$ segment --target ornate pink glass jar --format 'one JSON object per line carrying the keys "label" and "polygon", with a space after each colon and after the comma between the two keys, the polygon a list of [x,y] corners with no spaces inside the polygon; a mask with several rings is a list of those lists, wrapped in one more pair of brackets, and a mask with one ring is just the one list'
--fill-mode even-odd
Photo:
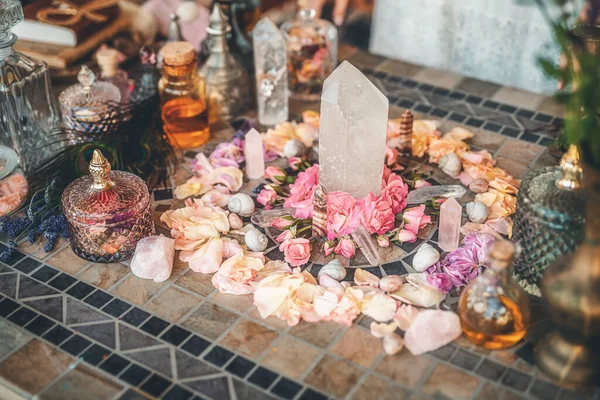
{"label": "ornate pink glass jar", "polygon": [[113,262],[125,260],[131,257],[139,240],[154,233],[154,225],[151,214],[150,196],[146,184],[136,175],[122,171],[111,171],[110,163],[97,148],[94,152],[89,168],[91,174],[80,178],[67,186],[62,196],[63,211],[67,220],[71,237],[71,247],[80,258],[95,262]]}

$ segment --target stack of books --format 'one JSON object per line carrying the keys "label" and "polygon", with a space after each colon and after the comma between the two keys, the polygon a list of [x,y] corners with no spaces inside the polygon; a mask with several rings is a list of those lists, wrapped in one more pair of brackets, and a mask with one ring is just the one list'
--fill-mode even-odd
{"label": "stack of books", "polygon": [[[45,61],[50,67],[58,69],[65,68],[94,50],[120,32],[128,29],[129,20],[121,10],[117,1],[95,0],[71,0],[67,3],[55,0],[32,0],[24,3],[23,9],[25,20],[14,27],[12,31],[19,37],[16,47],[18,51],[37,59]],[[91,10],[93,14],[91,19],[81,10]],[[98,7],[89,7],[95,3]]]}

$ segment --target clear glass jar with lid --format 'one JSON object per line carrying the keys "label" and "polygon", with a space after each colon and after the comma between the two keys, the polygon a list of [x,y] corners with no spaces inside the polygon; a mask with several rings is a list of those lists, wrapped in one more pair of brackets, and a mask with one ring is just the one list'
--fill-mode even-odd
{"label": "clear glass jar with lid", "polygon": [[316,18],[316,13],[314,9],[301,9],[294,20],[285,22],[280,28],[286,40],[287,46],[288,78],[290,94],[294,97],[305,100],[318,100],[321,95],[324,80],[335,68],[337,61],[338,33],[335,25],[325,20]]}
{"label": "clear glass jar with lid", "polygon": [[89,166],[90,174],[77,179],[67,186],[62,196],[62,208],[68,224],[71,247],[75,254],[84,259],[95,262],[116,262],[128,259],[132,256],[139,240],[154,233],[154,223],[152,219],[150,197],[148,188],[142,179],[133,174],[123,171],[111,171],[110,163],[96,148]]}

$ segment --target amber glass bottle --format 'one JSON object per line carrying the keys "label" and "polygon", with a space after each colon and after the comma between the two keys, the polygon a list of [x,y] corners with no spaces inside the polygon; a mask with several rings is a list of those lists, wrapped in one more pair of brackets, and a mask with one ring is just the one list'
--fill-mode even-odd
{"label": "amber glass bottle", "polygon": [[183,148],[193,148],[203,145],[210,137],[205,85],[203,79],[198,75],[196,57],[193,46],[189,43],[181,41],[169,43],[162,48],[163,60],[163,66],[162,77],[159,82],[159,88],[161,99],[161,112],[165,130],[173,144]]}
{"label": "amber glass bottle", "polygon": [[524,337],[530,320],[529,299],[527,294],[512,277],[512,263],[515,256],[515,245],[509,241],[501,240],[494,243],[491,248],[487,269],[467,286],[461,295],[459,303],[459,313],[463,332],[468,340],[487,349],[503,349],[514,345]]}

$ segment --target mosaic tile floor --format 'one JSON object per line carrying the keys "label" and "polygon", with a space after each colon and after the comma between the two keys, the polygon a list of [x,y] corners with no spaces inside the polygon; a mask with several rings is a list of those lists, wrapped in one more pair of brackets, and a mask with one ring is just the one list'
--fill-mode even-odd
{"label": "mosaic tile floor", "polygon": [[[301,400],[334,398],[361,399],[572,399],[599,398],[598,389],[578,393],[555,386],[534,367],[532,342],[549,328],[541,319],[530,329],[529,340],[512,350],[492,352],[476,348],[462,338],[432,353],[416,357],[405,350],[393,357],[383,354],[381,342],[368,332],[369,318],[363,317],[349,328],[333,323],[306,324],[290,327],[276,318],[261,320],[249,296],[222,295],[211,286],[210,277],[190,271],[185,264],[176,260],[171,278],[163,283],[137,279],[124,264],[93,264],[77,258],[65,242],[60,242],[52,253],[43,253],[43,245],[22,244],[9,263],[0,264],[0,399],[22,399],[37,395],[42,399],[198,399],[231,400],[292,399]],[[477,132],[471,146],[491,150],[501,166],[520,177],[529,169],[555,163],[544,146],[552,139],[553,125],[562,123],[559,117],[499,103],[460,90],[450,90],[394,75],[386,60],[355,52],[350,60],[366,72],[390,97],[392,117],[400,114],[408,106],[418,115],[441,119],[447,128],[460,123]],[[367,270],[379,275],[408,273],[416,246],[427,240],[436,246],[436,230],[428,229],[415,244],[403,245],[389,262]],[[172,190],[154,191],[154,217],[182,203],[172,199]],[[408,170],[430,171],[435,182],[448,183],[449,178],[435,168],[411,159]],[[227,129],[214,133],[213,143],[230,138],[232,131]],[[189,175],[183,168],[173,176],[173,184],[184,181]],[[281,258],[273,242],[266,257]],[[251,192],[261,182],[251,181],[242,189]],[[316,108],[316,104],[300,104],[293,109]],[[320,264],[309,264],[310,273],[317,274]],[[543,315],[537,304],[532,315]],[[469,201],[467,194],[460,202]]]}

